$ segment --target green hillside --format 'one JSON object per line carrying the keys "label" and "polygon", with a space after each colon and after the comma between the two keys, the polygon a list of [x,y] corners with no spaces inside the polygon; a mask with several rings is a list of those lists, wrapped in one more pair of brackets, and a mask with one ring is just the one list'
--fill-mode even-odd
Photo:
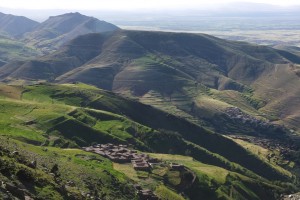
{"label": "green hillside", "polygon": [[[129,99],[123,98],[113,93],[80,83],[59,85],[43,84],[28,86],[18,86],[0,85],[0,118],[1,148],[6,149],[2,155],[1,175],[5,181],[19,188],[24,185],[29,195],[42,199],[47,196],[51,199],[64,199],[68,196],[72,196],[76,199],[82,198],[82,193],[101,196],[105,199],[124,199],[135,198],[133,184],[137,182],[156,192],[158,196],[179,199],[185,198],[196,199],[199,195],[212,199],[234,199],[238,198],[274,199],[284,192],[292,192],[296,189],[294,172],[289,167],[285,169],[273,162],[263,159],[252,151],[244,148],[232,140],[211,132],[195,124],[147,105]],[[128,165],[113,164],[108,160],[94,154],[83,152],[78,148],[96,143],[126,144],[145,152],[152,152],[151,156],[159,158],[166,162],[177,162],[185,165],[197,178],[193,185],[183,188],[190,175],[179,174],[171,171],[164,174],[167,164],[153,172],[158,174],[138,174]],[[45,164],[48,169],[53,167],[55,163],[59,165],[59,177],[52,177],[43,170]],[[33,171],[25,163],[34,159],[37,160],[37,170]],[[69,186],[65,183],[71,180],[76,186]],[[13,151],[18,151],[20,155],[11,156]],[[11,190],[8,195],[16,196]],[[173,156],[178,153],[184,156]],[[184,196],[178,196],[182,191]],[[11,174],[4,174],[7,170]],[[113,191],[118,188],[119,193]],[[32,175],[37,172],[39,176]],[[168,153],[174,155],[164,155]]]}
{"label": "green hillside", "polygon": [[[295,54],[265,46],[261,46],[240,42],[227,41],[203,34],[174,33],[118,30],[111,34],[90,34],[78,37],[52,54],[15,65],[10,64],[3,66],[0,70],[0,77],[2,81],[13,83],[28,83],[38,81],[46,81],[62,83],[71,83],[79,81],[121,94],[123,96],[136,99],[145,104],[150,105],[198,124],[223,134],[233,134],[264,135],[271,138],[277,138],[290,131],[299,132],[299,86],[299,68],[300,58]],[[238,119],[230,113],[230,108],[239,107],[242,118]],[[246,115],[251,115],[250,123],[245,122],[244,118],[250,118]]]}

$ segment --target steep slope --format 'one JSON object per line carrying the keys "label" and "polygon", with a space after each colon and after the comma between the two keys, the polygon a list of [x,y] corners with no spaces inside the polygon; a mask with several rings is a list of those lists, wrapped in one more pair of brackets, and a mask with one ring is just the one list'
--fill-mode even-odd
{"label": "steep slope", "polygon": [[[84,88],[80,89],[67,86],[42,86],[37,86],[27,87],[28,91],[23,94],[23,98],[32,99],[39,98],[53,101],[64,102],[67,104],[75,106],[83,106],[99,110],[103,110],[128,117],[128,118],[155,130],[162,130],[158,132],[151,132],[151,130],[130,131],[127,133],[135,135],[132,137],[120,137],[116,135],[110,138],[105,134],[101,140],[116,141],[122,142],[124,139],[142,149],[151,149],[160,152],[169,152],[171,150],[175,153],[183,154],[187,148],[192,148],[184,140],[189,141],[202,148],[193,147],[191,151],[195,158],[207,151],[216,153],[231,161],[235,162],[261,175],[270,178],[277,175],[273,174],[274,170],[270,170],[269,166],[259,162],[254,156],[250,156],[244,149],[230,140],[218,134],[212,133],[196,125],[172,115],[166,113],[159,110],[128,99],[121,98],[112,93],[100,90]],[[75,135],[83,141],[91,142],[96,140],[96,132],[80,126],[77,122],[71,119],[63,117],[56,120],[50,120],[50,122],[59,125],[53,130],[57,130],[71,140],[74,130],[81,130],[87,134],[83,136]],[[74,110],[68,114],[73,118],[80,120],[85,115],[79,110]],[[224,167],[233,167],[227,165],[222,161],[217,161],[213,159],[211,155],[204,156],[207,162],[215,162]],[[96,113],[86,110],[87,114],[100,119],[105,118],[103,113]],[[151,140],[155,139],[155,137],[162,137],[152,145]],[[180,133],[180,138],[174,134],[169,134],[170,131]],[[264,167],[257,169],[256,166],[259,163]],[[168,137],[170,141],[161,146],[165,141]],[[174,148],[174,143],[178,143],[178,147]],[[166,133],[166,139],[162,136]],[[89,136],[88,132],[94,133]],[[208,149],[203,152],[203,148]],[[236,152],[235,156],[231,152]],[[142,135],[143,131],[146,135]],[[95,127],[102,127],[100,125]]]}
{"label": "steep slope", "polygon": [[[111,196],[122,199],[130,198],[132,185],[125,185],[126,180],[125,175],[131,176],[123,171],[128,169],[128,165],[113,167],[117,170],[126,173],[122,175],[112,171],[110,162],[99,156],[95,157],[79,150],[65,150],[49,147],[45,148],[40,146],[52,146],[66,148],[76,148],[97,143],[129,144],[136,149],[152,152],[179,154],[187,154],[195,158],[171,155],[156,155],[166,160],[180,162],[195,172],[197,178],[194,185],[188,190],[183,193],[192,199],[197,199],[199,195],[211,199],[233,199],[234,197],[262,199],[275,199],[277,195],[285,191],[293,192],[293,187],[288,187],[293,181],[291,173],[269,161],[262,159],[231,140],[217,134],[212,133],[194,124],[146,105],[119,96],[107,91],[101,90],[91,86],[80,84],[70,84],[58,85],[41,84],[24,87],[0,85],[0,131],[4,142],[0,143],[0,147],[5,148],[4,163],[0,171],[0,177],[5,170],[9,175],[4,180],[18,187],[20,180],[24,185],[23,175],[16,183],[12,175],[16,174],[19,170],[25,173],[32,180],[32,170],[25,166],[28,160],[37,159],[39,177],[46,177],[42,186],[39,180],[33,179],[36,185],[35,189],[24,187],[34,195],[45,195],[39,190],[54,182],[47,192],[54,191],[53,195],[65,195],[69,193],[73,194],[80,190]],[[171,172],[164,176],[159,171],[157,176],[148,174],[148,178],[141,178],[140,182],[150,185],[161,183],[162,178],[170,178],[170,184],[175,184],[174,179],[175,172]],[[52,168],[55,163],[59,163],[59,179],[45,174],[41,166]],[[71,179],[78,187],[64,187],[60,190],[56,189]],[[112,192],[110,187],[115,184],[121,191],[117,193]],[[19,153],[21,159],[10,156],[16,149]],[[110,179],[101,178],[102,184],[98,184],[98,177],[109,175]],[[17,162],[22,162],[16,164],[18,169],[14,171],[11,163]],[[13,140],[15,139],[38,146],[27,145]],[[169,185],[174,191],[178,192],[175,186]],[[231,193],[233,187],[236,191],[233,197]],[[92,173],[95,173],[95,178],[90,178]],[[214,172],[222,176],[215,176]]]}
{"label": "steep slope", "polygon": [[69,13],[62,15],[51,17],[47,20],[36,27],[33,31],[29,33],[24,36],[24,41],[31,45],[35,46],[44,50],[45,52],[56,49],[61,46],[65,43],[71,40],[80,35],[91,33],[95,33],[110,32],[119,29],[118,27],[112,24],[108,23],[104,21],[101,21],[95,18],[82,15],[79,13]]}
{"label": "steep slope", "polygon": [[1,32],[4,34],[11,37],[19,37],[23,35],[24,33],[32,31],[33,29],[39,25],[39,23],[37,22],[22,16],[16,16],[8,14],[5,14],[0,12],[0,34]]}
{"label": "steep slope", "polygon": [[89,199],[96,198],[119,199],[135,199],[135,194],[132,181],[125,175],[113,169],[112,163],[107,159],[95,154],[85,152],[78,149],[63,149],[51,147],[45,147],[35,146],[6,137],[1,136],[0,147],[1,152],[0,156],[1,160],[0,176],[1,180],[0,193],[0,199],[47,199],[52,200],[75,199]]}

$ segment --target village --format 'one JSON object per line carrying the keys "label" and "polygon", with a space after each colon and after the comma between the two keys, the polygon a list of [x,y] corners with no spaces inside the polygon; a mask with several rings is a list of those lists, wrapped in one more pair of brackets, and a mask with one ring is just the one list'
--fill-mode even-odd
{"label": "village", "polygon": [[[135,150],[129,149],[127,145],[121,145],[123,144],[116,145],[109,143],[107,144],[98,144],[88,147],[83,147],[83,151],[84,150],[88,152],[92,152],[100,155],[109,159],[113,162],[120,163],[131,163],[133,168],[138,171],[146,171],[150,172],[154,167],[155,165],[159,165],[162,161],[156,158],[152,158],[148,155],[143,153],[139,153]],[[143,189],[140,185],[135,185],[136,192],[140,200],[156,200],[160,199],[149,189]],[[179,164],[175,163],[170,163],[169,166],[172,170],[177,170],[179,171],[184,170],[184,165]]]}
{"label": "village", "polygon": [[[137,170],[146,171],[150,171],[153,166],[158,164],[162,161],[156,158],[152,158],[148,155],[143,153],[139,153],[135,150],[128,149],[127,145],[116,145],[108,143],[109,144],[98,144],[88,147],[83,147],[83,151],[84,150],[88,152],[93,152],[109,159],[113,162],[120,163],[129,163],[131,162],[134,169]],[[184,168],[184,166],[179,164],[174,163],[170,163],[170,166],[172,169],[179,170]]]}

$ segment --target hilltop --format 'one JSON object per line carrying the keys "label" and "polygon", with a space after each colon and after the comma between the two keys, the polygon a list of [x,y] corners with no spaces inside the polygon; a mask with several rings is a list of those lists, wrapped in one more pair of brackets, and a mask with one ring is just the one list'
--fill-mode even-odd
{"label": "hilltop", "polygon": [[101,21],[93,17],[89,17],[78,13],[69,13],[61,15],[51,17],[37,26],[34,30],[24,35],[23,39],[26,43],[41,49],[45,52],[57,49],[64,44],[80,35],[91,33],[96,33],[109,32],[114,31],[119,29],[118,27],[105,21]]}
{"label": "hilltop", "polygon": [[0,33],[1,33],[7,36],[14,37],[21,37],[24,33],[32,31],[33,29],[39,25],[39,23],[35,21],[25,17],[21,16],[16,16],[8,14],[5,14],[0,12]]}

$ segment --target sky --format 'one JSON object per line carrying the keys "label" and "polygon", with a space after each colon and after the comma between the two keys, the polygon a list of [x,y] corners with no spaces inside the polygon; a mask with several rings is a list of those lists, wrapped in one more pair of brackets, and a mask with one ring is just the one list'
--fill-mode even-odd
{"label": "sky", "polygon": [[233,2],[244,2],[263,3],[284,6],[300,5],[300,0],[46,0],[48,1],[42,0],[0,0],[0,7],[18,9],[66,9],[70,10],[74,9],[87,10],[124,10],[147,9],[185,9],[194,8],[198,6],[213,6]]}

